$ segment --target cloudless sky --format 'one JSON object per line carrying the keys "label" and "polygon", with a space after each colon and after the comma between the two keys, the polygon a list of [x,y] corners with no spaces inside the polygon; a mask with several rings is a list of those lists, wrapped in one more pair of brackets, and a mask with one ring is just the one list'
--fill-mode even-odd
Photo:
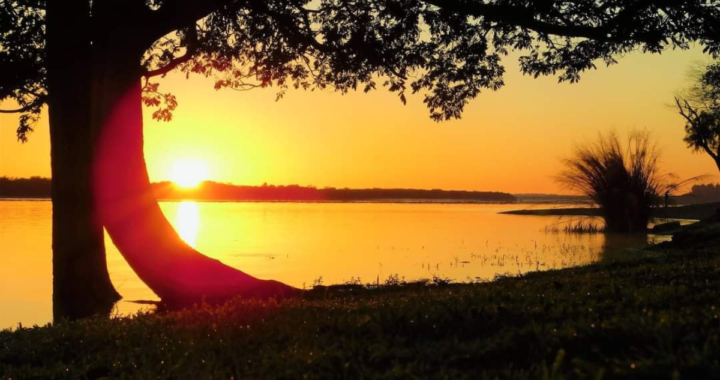
{"label": "cloudless sky", "polygon": [[[196,76],[186,80],[183,75],[173,74],[162,80],[160,90],[173,92],[178,98],[179,105],[170,124],[151,120],[151,110],[146,110],[145,129],[146,156],[151,181],[167,180],[174,164],[180,160],[201,161],[209,168],[209,179],[238,184],[293,184],[342,187],[402,187],[508,191],[515,193],[540,192],[568,193],[552,179],[561,168],[560,160],[571,153],[574,144],[592,139],[600,132],[615,130],[624,135],[630,129],[645,128],[651,130],[663,149],[664,168],[682,178],[703,174],[716,175],[717,171],[711,159],[704,155],[690,153],[682,141],[684,123],[672,107],[673,95],[685,86],[687,69],[696,62],[708,60],[697,48],[689,51],[669,51],[659,55],[635,53],[619,58],[620,64],[586,73],[578,84],[558,84],[555,77],[535,78],[521,75],[514,57],[506,57],[506,86],[498,92],[485,91],[468,105],[461,120],[438,123],[431,121],[420,95],[409,96],[407,105],[403,106],[394,94],[381,89],[366,94],[359,92],[343,96],[331,90],[310,92],[290,90],[282,100],[275,102],[275,88],[242,92],[213,89],[213,80]],[[0,177],[50,176],[50,153],[47,117],[45,113],[28,143],[20,144],[15,140],[16,115],[0,115]]]}

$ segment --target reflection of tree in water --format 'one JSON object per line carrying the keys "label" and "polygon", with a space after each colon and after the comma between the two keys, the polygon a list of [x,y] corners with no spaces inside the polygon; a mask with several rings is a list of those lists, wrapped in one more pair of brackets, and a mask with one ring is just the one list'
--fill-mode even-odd
{"label": "reflection of tree in water", "polygon": [[600,262],[609,262],[625,260],[641,257],[648,253],[643,248],[647,247],[650,238],[648,234],[641,233],[639,234],[605,234],[605,242],[600,257]]}

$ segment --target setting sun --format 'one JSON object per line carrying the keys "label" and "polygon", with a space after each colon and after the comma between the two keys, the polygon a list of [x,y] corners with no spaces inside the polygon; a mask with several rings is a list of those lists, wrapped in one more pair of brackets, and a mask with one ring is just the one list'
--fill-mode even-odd
{"label": "setting sun", "polygon": [[207,167],[203,162],[191,160],[183,160],[175,163],[172,168],[169,175],[170,180],[182,187],[194,187],[198,185],[203,181],[208,179],[208,172]]}

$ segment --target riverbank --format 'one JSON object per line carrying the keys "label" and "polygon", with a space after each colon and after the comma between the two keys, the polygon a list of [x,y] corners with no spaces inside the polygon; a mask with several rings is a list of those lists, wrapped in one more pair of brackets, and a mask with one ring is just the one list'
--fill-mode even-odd
{"label": "riverbank", "polygon": [[[652,215],[656,218],[700,220],[708,218],[716,214],[720,207],[720,203],[705,203],[699,204],[653,209]],[[600,209],[587,207],[581,208],[562,208],[540,209],[530,209],[516,210],[501,212],[501,214],[518,215],[545,216],[600,216]]]}
{"label": "riverbank", "polygon": [[170,378],[174,379],[247,378],[278,379],[395,378],[511,378],[515,379],[606,378],[717,378],[720,374],[720,304],[720,254],[715,243],[698,248],[665,246],[662,250],[636,252],[633,259],[606,262],[572,269],[534,273],[521,277],[503,278],[491,283],[446,285],[390,284],[380,289],[367,289],[356,286],[316,289],[300,299],[279,301],[235,300],[223,306],[143,316],[132,319],[102,319],[0,332],[0,379]]}

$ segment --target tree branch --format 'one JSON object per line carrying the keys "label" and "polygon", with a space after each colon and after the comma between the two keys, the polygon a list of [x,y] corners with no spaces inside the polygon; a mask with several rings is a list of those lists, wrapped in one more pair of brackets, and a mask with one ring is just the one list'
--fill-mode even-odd
{"label": "tree branch", "polygon": [[198,41],[197,30],[194,21],[191,28],[190,26],[188,34],[189,39],[185,53],[181,56],[172,60],[164,66],[154,70],[147,71],[142,75],[148,79],[155,76],[163,76],[173,70],[180,65],[191,60],[197,51]]}
{"label": "tree branch", "polygon": [[7,110],[0,109],[0,113],[6,114],[19,113],[23,113],[31,111],[32,109],[41,105],[42,105],[43,101],[44,100],[36,99],[31,103],[27,105],[17,109],[13,109]]}
{"label": "tree branch", "polygon": [[505,24],[510,24],[545,34],[575,38],[586,38],[601,41],[612,41],[613,37],[610,34],[612,27],[632,21],[633,16],[641,10],[654,4],[659,6],[664,5],[671,6],[673,2],[666,0],[640,0],[629,5],[613,17],[608,19],[605,23],[598,26],[577,25],[565,24],[561,25],[538,20],[535,13],[526,8],[515,6],[488,4],[475,0],[423,0],[424,2],[446,10],[477,17],[483,17],[487,20]]}
{"label": "tree branch", "polygon": [[19,0],[19,3],[24,6],[29,8],[33,8],[37,9],[46,10],[46,5],[44,0]]}
{"label": "tree branch", "polygon": [[191,52],[189,48],[183,55],[179,57],[174,59],[164,66],[157,69],[153,70],[146,71],[143,75],[145,78],[149,78],[157,76],[163,76],[173,70],[178,66],[191,60],[194,56],[194,52]]}
{"label": "tree branch", "polygon": [[681,104],[681,100],[675,96],[675,101],[678,108],[678,111],[681,116],[686,119],[687,122],[693,124],[694,122],[693,118],[697,118],[698,116],[697,112],[690,104],[687,100],[683,100],[684,104],[685,105]]}
{"label": "tree branch", "polygon": [[191,23],[193,24],[213,12],[224,6],[232,3],[237,0],[167,0],[159,10],[154,12],[152,16],[156,38],[160,38],[164,35],[186,26]]}
{"label": "tree branch", "polygon": [[[695,125],[695,121],[699,117],[697,112],[690,104],[687,100],[683,100],[683,105],[680,99],[676,97],[675,100],[678,110],[679,114],[691,125]],[[701,148],[712,158],[717,162],[720,168],[720,163],[718,160],[720,156],[709,147],[709,145],[705,139],[701,139],[703,140],[693,144]]]}
{"label": "tree branch", "polygon": [[9,110],[0,109],[0,113],[6,114],[19,113],[23,113],[28,111],[33,107],[29,106],[28,106],[17,109]]}
{"label": "tree branch", "polygon": [[718,155],[710,149],[707,143],[703,142],[700,146],[712,159],[713,157],[713,160],[718,161]]}
{"label": "tree branch", "polygon": [[577,25],[559,25],[537,20],[534,13],[525,8],[504,5],[488,4],[477,1],[439,0],[423,0],[425,3],[430,4],[442,9],[471,16],[479,17],[483,17],[487,20],[505,24],[512,24],[522,28],[530,29],[540,33],[568,37],[582,37],[597,40],[608,40],[609,37],[604,27],[596,27]]}

